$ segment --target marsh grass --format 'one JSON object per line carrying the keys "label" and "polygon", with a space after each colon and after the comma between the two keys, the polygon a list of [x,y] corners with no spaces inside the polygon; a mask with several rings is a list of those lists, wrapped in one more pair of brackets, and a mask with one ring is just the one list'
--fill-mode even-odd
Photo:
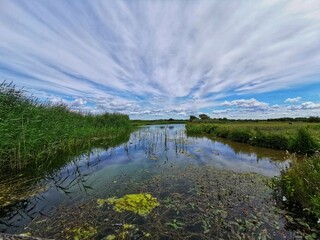
{"label": "marsh grass", "polygon": [[260,122],[256,123],[252,122],[248,123],[244,122],[234,122],[230,123],[187,123],[186,128],[188,134],[199,134],[204,133],[219,137],[226,138],[237,142],[241,142],[257,146],[291,151],[303,155],[312,155],[320,146],[320,124],[316,123],[307,123],[297,122],[293,124],[278,122]]}
{"label": "marsh grass", "polygon": [[37,166],[49,162],[57,155],[71,151],[76,148],[88,146],[99,139],[105,141],[109,141],[119,137],[131,129],[128,115],[106,113],[101,115],[82,114],[69,110],[65,104],[58,104],[54,105],[47,103],[40,102],[37,98],[26,96],[23,90],[17,89],[14,85],[4,82],[0,84],[0,134],[1,138],[0,145],[0,169],[10,168],[11,169],[21,169],[31,164]]}
{"label": "marsh grass", "polygon": [[320,218],[320,185],[319,187],[320,179],[320,156],[312,156],[314,157],[307,158],[302,161],[293,161],[290,167],[282,171],[281,175],[273,180],[274,188],[280,192],[283,199],[286,204],[289,208],[294,208],[295,211],[301,214],[303,214],[310,218],[314,225],[320,225],[316,222],[318,222]]}

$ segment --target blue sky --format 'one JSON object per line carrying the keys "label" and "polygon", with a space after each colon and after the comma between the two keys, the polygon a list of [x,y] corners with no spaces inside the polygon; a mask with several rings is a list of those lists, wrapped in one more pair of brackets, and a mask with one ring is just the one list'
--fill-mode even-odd
{"label": "blue sky", "polygon": [[264,118],[310,116],[320,116],[320,0],[235,0],[173,1],[144,0],[138,1],[90,0],[43,0],[39,1],[19,0],[0,0],[0,78],[25,88],[29,93],[52,103],[63,102],[73,109],[84,112],[101,113],[106,111],[129,114],[131,119],[183,118],[204,113],[212,117],[243,118]]}

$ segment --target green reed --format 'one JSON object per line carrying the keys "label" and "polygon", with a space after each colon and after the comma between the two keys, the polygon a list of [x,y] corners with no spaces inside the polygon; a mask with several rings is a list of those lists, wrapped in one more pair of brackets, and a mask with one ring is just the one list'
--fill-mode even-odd
{"label": "green reed", "polygon": [[219,137],[226,138],[237,142],[241,142],[257,146],[278,149],[287,150],[301,154],[312,155],[320,146],[320,123],[307,123],[297,122],[293,123],[285,122],[246,122],[212,123],[196,123],[192,122],[187,124],[186,128],[188,134],[200,134],[204,133]]}
{"label": "green reed", "polygon": [[76,112],[70,111],[66,105],[62,104],[58,104],[54,105],[47,103],[40,102],[37,98],[26,96],[23,90],[17,89],[14,85],[4,82],[0,84],[0,134],[1,138],[0,145],[0,169],[8,168],[13,169],[20,169],[32,164],[43,164],[59,154],[63,153],[67,153],[73,149],[83,146],[89,146],[91,142],[99,140],[110,141],[115,138],[117,138],[129,131],[130,127],[129,117],[127,115],[106,113],[99,115],[83,114]]}

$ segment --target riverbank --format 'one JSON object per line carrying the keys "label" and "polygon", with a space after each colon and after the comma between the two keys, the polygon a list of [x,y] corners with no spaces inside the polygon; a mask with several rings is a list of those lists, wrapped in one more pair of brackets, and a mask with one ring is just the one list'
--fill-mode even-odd
{"label": "riverbank", "polygon": [[210,135],[229,139],[233,141],[240,142],[256,146],[276,149],[287,150],[293,153],[312,155],[320,146],[320,123],[288,122],[243,122],[226,122],[219,123],[217,122],[211,123],[191,122],[187,123],[186,128],[188,134],[201,134],[205,133]]}
{"label": "riverbank", "polygon": [[189,121],[186,120],[178,119],[161,119],[157,120],[130,120],[130,121],[133,126],[137,126],[154,125],[158,125],[175,124],[185,124]]}
{"label": "riverbank", "polygon": [[263,122],[243,122],[221,123],[188,123],[186,127],[187,133],[192,134],[208,134],[214,136],[226,138],[236,142],[240,142],[252,145],[270,148],[287,150],[293,153],[293,161],[291,162],[290,166],[282,170],[280,176],[273,179],[273,188],[277,194],[282,196],[280,200],[284,202],[286,207],[297,215],[302,217],[306,222],[303,223],[305,228],[310,228],[310,224],[316,226],[320,221],[320,190],[318,186],[320,181],[320,157],[316,156],[302,158],[298,161],[294,156],[297,153],[311,156],[320,147],[320,123],[290,122]]}
{"label": "riverbank", "polygon": [[39,168],[55,160],[57,156],[71,152],[79,148],[85,148],[91,146],[95,142],[99,141],[110,142],[128,133],[131,127],[128,115],[106,113],[101,115],[82,114],[77,112],[71,111],[65,104],[53,104],[39,102],[35,97],[27,97],[22,90],[17,89],[10,84],[2,83],[0,86],[0,134],[1,138],[0,147],[0,169],[22,169],[31,165],[35,168]]}

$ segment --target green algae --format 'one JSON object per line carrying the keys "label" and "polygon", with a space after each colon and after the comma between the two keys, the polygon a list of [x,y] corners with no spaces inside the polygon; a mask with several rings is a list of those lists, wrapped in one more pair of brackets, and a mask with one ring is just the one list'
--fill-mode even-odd
{"label": "green algae", "polygon": [[159,203],[158,203],[156,198],[152,197],[151,194],[147,193],[141,193],[137,194],[128,194],[121,198],[109,198],[106,200],[102,199],[98,199],[97,202],[100,207],[106,202],[110,204],[114,205],[114,209],[116,212],[131,211],[138,214],[142,216],[147,216],[155,207],[159,206]]}

